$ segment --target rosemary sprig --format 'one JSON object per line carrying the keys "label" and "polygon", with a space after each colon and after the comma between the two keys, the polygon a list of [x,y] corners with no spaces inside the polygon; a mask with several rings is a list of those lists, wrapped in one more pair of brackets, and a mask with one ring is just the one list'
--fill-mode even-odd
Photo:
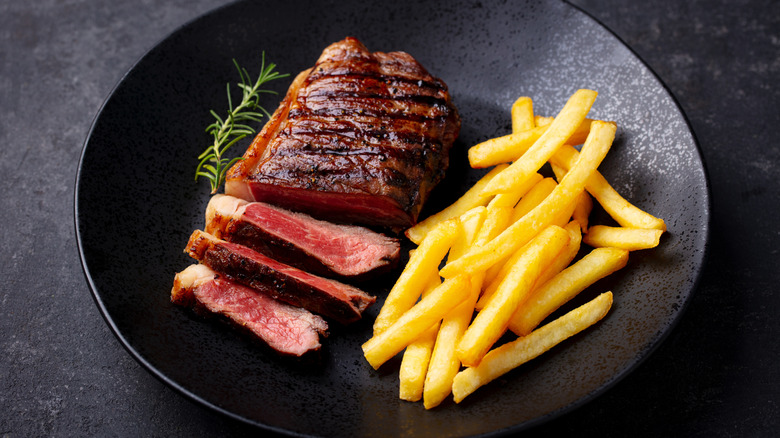
{"label": "rosemary sprig", "polygon": [[195,180],[199,177],[205,177],[211,182],[211,194],[215,194],[224,181],[226,172],[233,164],[244,158],[238,157],[230,159],[223,156],[228,149],[241,139],[256,132],[248,123],[259,122],[264,114],[270,119],[270,115],[259,103],[259,97],[261,93],[278,94],[271,90],[262,89],[261,86],[273,80],[290,76],[286,74],[281,74],[275,71],[276,65],[272,63],[265,65],[265,52],[262,56],[261,71],[256,81],[252,85],[248,72],[233,59],[234,64],[240,76],[240,81],[237,85],[242,91],[242,100],[237,106],[233,106],[229,82],[227,85],[228,115],[223,119],[213,110],[209,111],[216,121],[208,126],[205,131],[213,137],[213,144],[198,156],[199,163],[196,169]]}

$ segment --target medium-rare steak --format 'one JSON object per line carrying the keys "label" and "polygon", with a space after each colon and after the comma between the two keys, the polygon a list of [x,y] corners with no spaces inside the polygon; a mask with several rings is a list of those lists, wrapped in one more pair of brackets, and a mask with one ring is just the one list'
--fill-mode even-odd
{"label": "medium-rare steak", "polygon": [[296,77],[279,107],[240,160],[228,172],[225,190],[228,194],[252,201],[263,201],[332,221],[398,228],[405,228],[414,224],[430,191],[443,177],[449,162],[449,151],[460,130],[460,120],[444,82],[428,73],[412,56],[403,52],[370,52],[356,38],[347,38],[326,48],[314,66]]}
{"label": "medium-rare steak", "polygon": [[255,290],[222,277],[206,266],[197,263],[176,274],[171,294],[171,302],[183,306],[204,309],[211,313],[225,316],[234,324],[249,331],[272,348],[282,354],[300,356],[310,351],[318,350],[321,346],[319,336],[326,335],[327,323],[320,317],[311,313],[304,309],[283,303]]}
{"label": "medium-rare steak", "polygon": [[206,224],[205,231],[221,239],[247,246],[270,257],[309,272],[332,278],[359,280],[390,270],[397,265],[400,253],[400,244],[398,240],[359,226],[335,224],[315,219],[308,215],[289,211],[266,203],[250,202],[227,195],[215,195],[209,202],[206,212]]}
{"label": "medium-rare steak", "polygon": [[242,245],[222,240],[197,229],[191,236],[185,251],[192,257],[217,272],[235,281],[263,292],[272,297],[346,324],[359,320],[364,310],[375,301],[375,297],[369,295],[357,288],[337,281],[317,276],[280,262]]}

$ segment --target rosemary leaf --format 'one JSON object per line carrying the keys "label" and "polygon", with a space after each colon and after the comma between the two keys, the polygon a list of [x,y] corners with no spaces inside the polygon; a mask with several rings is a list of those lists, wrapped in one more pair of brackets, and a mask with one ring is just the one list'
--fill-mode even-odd
{"label": "rosemary leaf", "polygon": [[216,121],[206,127],[205,132],[213,137],[213,143],[197,157],[199,162],[195,172],[195,179],[203,177],[209,180],[211,187],[211,194],[215,194],[224,182],[227,170],[243,157],[236,157],[231,159],[221,156],[225,151],[246,136],[254,134],[256,130],[245,122],[259,122],[264,115],[270,118],[269,112],[259,104],[259,94],[278,94],[272,90],[262,89],[263,85],[273,80],[284,78],[290,76],[275,71],[276,65],[272,63],[266,64],[263,51],[260,72],[256,81],[251,82],[247,70],[239,66],[238,62],[233,58],[233,62],[238,72],[240,81],[237,85],[242,93],[242,101],[235,106],[230,91],[230,83],[227,84],[228,113],[223,119],[212,109],[210,113]]}

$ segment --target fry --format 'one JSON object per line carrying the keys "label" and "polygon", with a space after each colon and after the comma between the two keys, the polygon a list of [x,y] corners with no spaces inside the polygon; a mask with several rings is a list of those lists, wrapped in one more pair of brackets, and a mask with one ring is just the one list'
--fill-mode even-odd
{"label": "fry", "polygon": [[[553,118],[536,116],[537,126],[527,130],[517,132],[513,130],[512,134],[487,140],[471,147],[468,151],[469,164],[473,168],[485,168],[504,163],[509,163],[518,159],[548,130]],[[564,143],[568,145],[578,145],[583,143],[587,137],[593,119],[586,118]],[[542,124],[537,123],[541,120]]]}
{"label": "fry", "polygon": [[[599,172],[594,172],[586,183],[586,189],[599,203],[610,216],[623,227],[658,229],[666,232],[666,226],[664,221],[636,207],[620,195]],[[580,154],[576,149],[570,146],[562,146],[551,159],[551,163],[568,170],[578,158]]]}
{"label": "fry", "polygon": [[593,202],[591,197],[587,191],[583,191],[576,200],[572,218],[579,223],[581,228],[584,233],[588,232],[589,217],[593,207]]}
{"label": "fry", "polygon": [[568,233],[562,228],[555,226],[550,226],[541,233],[528,244],[495,293],[475,318],[458,343],[456,351],[458,357],[462,363],[468,366],[473,366],[477,365],[490,348],[503,334],[506,330],[508,322],[515,310],[525,299],[531,290],[532,286],[544,267],[548,265],[568,242],[569,238]]}
{"label": "fry", "polygon": [[[417,401],[421,399],[422,395],[424,380],[427,372],[429,362],[439,327],[439,323],[436,323],[422,334],[419,338],[407,346],[404,352],[399,372],[399,398],[408,401]],[[422,295],[424,297],[428,295],[431,291],[440,285],[441,281],[435,269],[431,274],[427,285]]]}
{"label": "fry", "polygon": [[511,225],[498,236],[486,244],[473,248],[470,252],[447,264],[440,270],[440,275],[446,278],[465,273],[472,273],[487,269],[495,263],[507,257],[530,240],[535,235],[557,218],[565,209],[569,208],[583,189],[588,177],[593,173],[609,150],[615,134],[615,125],[595,121],[577,162],[548,197],[530,212]]}
{"label": "fry", "polygon": [[535,127],[535,122],[533,110],[533,100],[529,97],[524,96],[518,98],[513,104],[511,110],[512,129],[513,133],[529,130]]}
{"label": "fry", "polygon": [[524,131],[516,132],[500,137],[490,139],[469,148],[468,153],[469,164],[473,168],[486,168],[492,166],[511,162],[516,160],[521,156],[549,129],[545,126]]}
{"label": "fry", "polygon": [[487,205],[491,198],[488,196],[483,197],[481,193],[483,189],[492,178],[506,168],[506,165],[499,165],[486,174],[470,189],[451,205],[439,212],[430,216],[421,222],[405,231],[405,235],[413,242],[419,245],[427,234],[438,224],[445,221],[459,216],[474,207]]}
{"label": "fry", "polygon": [[[480,290],[482,281],[480,273],[472,277],[471,289],[467,298],[443,318],[436,339],[425,379],[423,394],[423,401],[425,409],[430,409],[439,405],[451,392],[452,381],[459,370],[461,364],[455,353],[455,345],[465,331],[472,317],[474,305]],[[468,217],[461,216],[461,223],[464,228],[460,238],[450,252],[450,257],[458,257],[477,238],[477,233],[485,218],[485,214],[479,215],[474,214]]]}
{"label": "fry", "polygon": [[531,175],[539,170],[568,139],[585,118],[597,96],[595,91],[582,89],[576,91],[569,99],[563,108],[544,134],[523,154],[513,163],[493,178],[483,190],[482,194],[491,195],[512,191],[516,187],[524,183]]}
{"label": "fry", "polygon": [[535,290],[524,304],[518,308],[509,323],[509,327],[516,335],[523,336],[529,333],[548,316],[586,288],[601,279],[624,267],[628,260],[628,251],[616,248],[597,248],[567,268]]}
{"label": "fry", "polygon": [[525,215],[538,205],[553,191],[557,184],[552,178],[548,177],[541,180],[524,195],[516,205],[512,217],[512,222],[515,222]]}
{"label": "fry", "polygon": [[613,227],[601,225],[594,225],[589,230],[588,235],[582,240],[587,244],[593,247],[612,247],[619,248],[631,251],[652,248],[658,246],[663,231],[656,229],[630,228],[624,227]]}
{"label": "fry", "polygon": [[[569,265],[576,256],[579,250],[582,239],[579,223],[574,220],[565,226],[565,228],[569,234],[569,241],[565,248],[556,256],[548,267],[544,269],[542,273],[534,284],[534,290],[545,283]],[[497,264],[495,267],[501,267],[500,271],[485,289],[475,306],[475,309],[481,310],[506,276],[510,268],[516,261],[522,251],[522,248],[514,255],[502,266]],[[484,281],[487,284],[487,275]]]}
{"label": "fry", "polygon": [[487,207],[489,210],[496,207],[507,207],[511,208],[516,206],[521,199],[538,183],[544,179],[542,175],[538,173],[535,173],[524,183],[511,192],[498,194],[488,203]]}
{"label": "fry", "polygon": [[457,236],[459,228],[457,218],[439,223],[425,238],[410,257],[409,261],[388,295],[374,323],[373,329],[375,335],[380,333],[396,321],[402,314],[413,306],[420,296],[428,278],[429,273],[437,268]]}
{"label": "fry", "polygon": [[470,290],[470,277],[462,275],[444,281],[434,290],[402,315],[391,325],[387,329],[372,337],[362,345],[365,358],[374,369],[378,369],[385,362],[396,355],[444,316],[467,297]]}
{"label": "fry", "polygon": [[526,336],[505,344],[489,352],[477,367],[467,368],[457,374],[453,382],[452,394],[455,402],[459,403],[467,396],[480,387],[547,351],[564,340],[578,333],[594,324],[606,315],[612,304],[612,292],[605,292],[593,300],[577,308]]}
{"label": "fry", "polygon": [[[590,130],[591,124],[594,120],[592,119],[586,118],[577,128],[567,140],[564,144],[571,145],[578,145],[584,143]],[[535,125],[538,127],[544,127],[549,125],[553,121],[552,117],[535,116]],[[606,123],[617,124],[613,120]]]}

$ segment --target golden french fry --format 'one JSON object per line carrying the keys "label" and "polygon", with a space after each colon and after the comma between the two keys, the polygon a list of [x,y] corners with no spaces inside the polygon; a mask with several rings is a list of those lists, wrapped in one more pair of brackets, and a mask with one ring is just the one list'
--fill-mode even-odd
{"label": "golden french fry", "polygon": [[400,352],[416,339],[425,331],[442,319],[446,314],[467,298],[470,291],[470,278],[464,274],[450,279],[446,279],[435,289],[402,315],[391,325],[387,329],[372,337],[362,345],[365,358],[374,369],[378,369],[381,365]]}
{"label": "golden french fry", "polygon": [[539,356],[564,340],[580,332],[594,324],[606,315],[612,304],[612,292],[605,292],[593,300],[575,309],[559,318],[521,338],[505,344],[487,353],[478,366],[465,369],[457,374],[453,382],[452,394],[456,403],[460,403],[464,398],[479,388],[515,368]]}
{"label": "golden french fry", "polygon": [[512,208],[538,183],[544,179],[542,175],[538,173],[535,173],[523,184],[517,187],[514,191],[506,193],[502,193],[495,196],[493,198],[487,205],[488,210],[498,207],[507,207]]}
{"label": "golden french fry", "polygon": [[593,202],[591,197],[587,191],[583,191],[580,195],[575,203],[575,207],[572,216],[573,219],[579,223],[583,232],[587,234],[589,221],[589,217],[593,207]]}
{"label": "golden french fry", "polygon": [[537,172],[554,154],[566,141],[584,120],[597,96],[596,92],[592,90],[581,89],[576,91],[569,99],[563,108],[544,134],[523,154],[513,163],[493,178],[483,189],[483,194],[492,195],[500,193],[509,192],[526,181],[532,174]]}
{"label": "golden french fry", "polygon": [[[648,228],[666,231],[666,226],[664,221],[636,207],[620,195],[599,172],[595,172],[588,180],[586,184],[586,189],[599,203],[610,216],[623,227],[634,228]],[[576,161],[580,153],[574,148],[570,146],[562,146],[550,160],[551,163],[568,170]]]}
{"label": "golden french fry", "polygon": [[[461,365],[455,353],[455,346],[470,322],[473,314],[474,304],[481,288],[481,274],[477,274],[471,278],[471,291],[466,299],[443,318],[436,339],[425,379],[423,394],[423,401],[425,409],[430,409],[440,404],[451,392],[452,380],[459,370]],[[461,216],[461,222],[463,229],[462,237],[450,252],[450,257],[458,258],[476,238],[485,216],[475,214],[468,217]]]}
{"label": "golden french fry", "polygon": [[[564,144],[571,145],[578,145],[584,142],[589,132],[591,124],[594,120],[592,119],[586,118],[577,128],[567,140]],[[535,125],[538,127],[545,127],[552,123],[555,118],[551,117],[535,116]],[[607,122],[616,125],[616,123],[612,121]]]}
{"label": "golden french fry", "polygon": [[538,205],[553,191],[557,184],[552,178],[548,177],[541,180],[526,193],[515,206],[511,221],[514,222],[518,220]]}
{"label": "golden french fry", "polygon": [[468,366],[476,366],[493,345],[505,332],[509,321],[516,308],[526,299],[536,279],[541,272],[564,247],[568,242],[569,236],[567,231],[557,226],[550,226],[533,239],[525,248],[522,255],[513,266],[495,293],[475,318],[458,343],[456,353],[461,362]]}
{"label": "golden french fry", "polygon": [[595,225],[590,228],[588,234],[583,238],[583,242],[593,247],[612,247],[625,249],[630,251],[653,248],[658,246],[663,231],[656,229],[633,228],[621,227],[613,227],[601,225]]}
{"label": "golden french fry", "polygon": [[585,183],[601,162],[611,146],[615,133],[615,125],[594,121],[588,138],[583,146],[579,159],[549,196],[530,212],[511,225],[499,235],[486,244],[477,246],[468,253],[445,265],[439,274],[446,278],[465,273],[472,273],[486,270],[495,263],[507,257],[530,240],[544,228],[558,218],[563,211],[573,207],[574,202],[584,188]]}
{"label": "golden french fry", "polygon": [[[539,277],[534,284],[534,290],[545,283],[569,265],[576,256],[579,250],[582,239],[579,223],[574,220],[564,227],[569,234],[569,241],[565,248],[556,256],[548,267],[544,269]],[[475,309],[481,310],[506,276],[510,268],[515,263],[522,252],[523,247],[504,264],[499,267],[502,267],[489,284],[487,282],[487,274],[483,283],[488,285],[475,305]]]}
{"label": "golden french fry", "polygon": [[448,255],[448,260],[453,260],[466,252],[473,243],[488,214],[487,208],[483,206],[479,206],[470,210],[459,217],[459,222],[460,230],[457,237],[453,243]]}
{"label": "golden french fry", "polygon": [[399,399],[409,401],[419,401],[422,397],[425,378],[428,368],[431,355],[439,329],[439,324],[437,323],[422,333],[417,339],[407,346],[404,352],[399,372]]}
{"label": "golden french fry", "polygon": [[374,323],[373,329],[375,335],[380,333],[391,325],[405,312],[412,307],[421,295],[430,272],[438,267],[457,236],[459,230],[458,219],[454,218],[440,223],[430,232],[416,249],[396,282],[389,293]]}
{"label": "golden french fry", "polygon": [[[422,398],[423,386],[435,340],[438,332],[439,324],[436,323],[405,348],[399,372],[399,398],[408,401],[417,401]],[[424,297],[441,284],[441,280],[437,272],[433,270],[428,283],[422,295]]]}
{"label": "golden french fry", "polygon": [[522,131],[499,137],[490,139],[469,148],[468,153],[469,164],[473,168],[484,168],[514,161],[524,154],[549,128],[545,126]]}
{"label": "golden french fry", "polygon": [[529,333],[548,316],[582,291],[597,281],[624,267],[628,260],[629,251],[616,248],[596,248],[588,254],[533,291],[531,295],[525,303],[517,309],[508,326],[516,335],[523,336]]}
{"label": "golden french fry", "polygon": [[[547,118],[536,116],[537,126],[530,129],[491,139],[473,146],[468,151],[469,164],[473,168],[485,168],[504,163],[509,163],[518,159],[548,130],[553,117]],[[587,137],[593,120],[586,118],[564,143],[568,145],[578,145],[583,143]]]}
{"label": "golden french fry", "polygon": [[511,110],[512,129],[513,133],[529,130],[535,128],[535,123],[533,109],[533,100],[529,97],[524,96],[518,98],[513,104]]}
{"label": "golden french fry", "polygon": [[487,205],[491,198],[488,196],[482,197],[481,192],[490,180],[508,166],[504,165],[499,165],[486,174],[478,181],[468,191],[452,204],[438,213],[434,214],[410,228],[406,230],[405,235],[413,242],[419,245],[427,234],[439,223],[459,216],[476,206]]}

